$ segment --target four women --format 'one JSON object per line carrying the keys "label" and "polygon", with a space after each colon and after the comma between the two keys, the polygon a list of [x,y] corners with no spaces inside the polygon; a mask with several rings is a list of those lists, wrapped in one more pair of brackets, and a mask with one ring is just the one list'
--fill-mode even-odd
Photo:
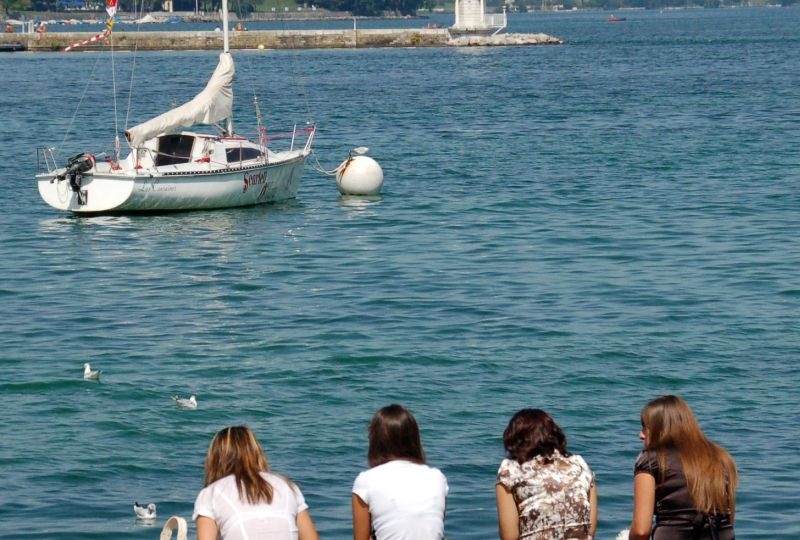
{"label": "four women", "polygon": [[[641,411],[643,449],[635,464],[633,517],[629,532],[630,540],[734,540],[735,493],[738,480],[735,463],[729,453],[706,438],[688,405],[677,396],[662,396],[648,403]],[[546,412],[539,409],[522,409],[512,417],[502,436],[506,454],[497,474],[496,495],[500,540],[592,540],[597,526],[597,492],[594,474],[581,456],[568,452],[565,433]],[[441,471],[426,464],[418,424],[410,411],[395,403],[377,411],[369,424],[368,469],[357,476],[352,489],[353,540],[443,540],[448,483]],[[270,471],[264,451],[252,431],[243,426],[222,429],[213,439],[206,458],[204,487],[196,499],[194,514],[198,540],[234,540],[255,539],[318,540],[303,494],[293,482]]]}

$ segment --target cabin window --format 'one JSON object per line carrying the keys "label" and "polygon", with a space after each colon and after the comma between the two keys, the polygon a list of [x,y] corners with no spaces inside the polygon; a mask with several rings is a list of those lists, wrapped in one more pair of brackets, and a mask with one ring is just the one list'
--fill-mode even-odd
{"label": "cabin window", "polygon": [[194,141],[194,136],[177,134],[159,136],[158,149],[158,154],[156,158],[156,166],[172,165],[177,164],[186,163],[191,160],[191,154]]}
{"label": "cabin window", "polygon": [[240,162],[264,157],[262,151],[256,148],[245,147],[226,148],[227,163],[234,164]]}

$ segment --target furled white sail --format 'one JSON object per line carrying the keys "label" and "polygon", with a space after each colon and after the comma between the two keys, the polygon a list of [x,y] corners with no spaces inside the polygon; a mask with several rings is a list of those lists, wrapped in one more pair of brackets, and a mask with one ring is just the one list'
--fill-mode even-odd
{"label": "furled white sail", "polygon": [[158,135],[177,131],[194,125],[203,124],[207,125],[216,123],[231,116],[233,99],[233,81],[235,70],[234,64],[231,54],[223,51],[220,55],[219,62],[206,87],[190,101],[159,116],[129,129],[125,133],[127,139],[133,148],[141,146],[146,140]]}

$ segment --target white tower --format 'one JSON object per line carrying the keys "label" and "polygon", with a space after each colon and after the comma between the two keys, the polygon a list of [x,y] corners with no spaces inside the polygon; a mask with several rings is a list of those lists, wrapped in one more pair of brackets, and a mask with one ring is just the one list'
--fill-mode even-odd
{"label": "white tower", "polygon": [[504,4],[502,14],[486,15],[486,11],[485,0],[455,0],[455,24],[449,28],[452,34],[485,34],[489,33],[496,34],[506,28],[507,22],[506,8]]}
{"label": "white tower", "polygon": [[469,32],[484,32],[490,29],[485,20],[485,4],[484,0],[455,0],[455,24],[451,27],[453,30]]}

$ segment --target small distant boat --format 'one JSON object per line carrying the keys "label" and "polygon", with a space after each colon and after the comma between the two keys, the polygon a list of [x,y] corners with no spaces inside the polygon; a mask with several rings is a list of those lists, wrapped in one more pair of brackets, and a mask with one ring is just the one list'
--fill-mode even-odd
{"label": "small distant boat", "polygon": [[0,44],[0,52],[12,52],[25,51],[27,47],[21,42],[14,42],[10,43],[4,43]]}
{"label": "small distant boat", "polygon": [[134,21],[134,23],[139,24],[144,24],[157,23],[164,22],[158,18],[149,13]]}
{"label": "small distant boat", "polygon": [[626,17],[619,17],[615,15],[612,15],[607,18],[607,22],[612,22],[610,23],[626,21]]}

